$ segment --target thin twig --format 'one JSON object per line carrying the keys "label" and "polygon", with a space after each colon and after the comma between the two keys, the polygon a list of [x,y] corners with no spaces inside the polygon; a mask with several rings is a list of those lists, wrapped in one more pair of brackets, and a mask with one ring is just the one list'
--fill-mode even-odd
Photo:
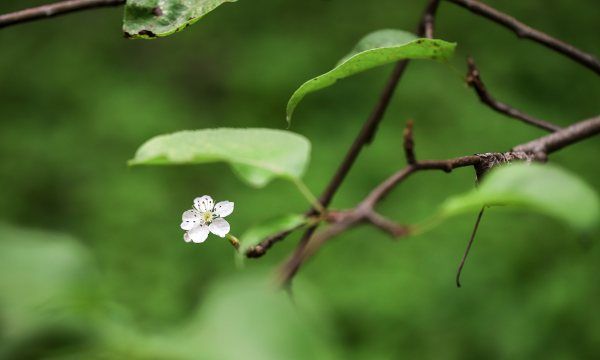
{"label": "thin twig", "polygon": [[284,239],[289,235],[299,228],[303,227],[303,224],[295,227],[276,233],[268,237],[263,240],[257,245],[252,247],[246,251],[245,256],[249,258],[258,258],[262,256],[276,243]]}
{"label": "thin twig", "polygon": [[456,278],[456,283],[457,287],[461,288],[460,278],[461,274],[470,250],[472,245],[484,212],[485,207],[482,207],[478,214],[475,224],[465,251],[462,258],[457,271]]}
{"label": "thin twig", "polygon": [[32,8],[22,10],[11,13],[0,15],[0,28],[41,19],[49,18],[73,12],[95,8],[124,5],[125,0],[67,0],[60,2],[54,3]]}
{"label": "thin twig", "polygon": [[468,66],[468,70],[466,80],[468,85],[474,88],[474,89],[482,103],[487,105],[496,111],[506,115],[520,120],[526,123],[551,132],[557,131],[562,128],[558,126],[540,119],[535,118],[507,105],[507,104],[495,100],[487,90],[480,76],[480,72],[476,66],[474,60],[469,56],[467,60]]}
{"label": "thin twig", "polygon": [[575,47],[529,26],[521,22],[509,15],[501,12],[477,0],[447,0],[466,9],[476,14],[484,17],[513,31],[518,37],[532,40],[566,56],[597,73],[600,74],[600,61],[594,56],[580,50]]}
{"label": "thin twig", "polygon": [[427,5],[424,11],[422,19],[417,32],[422,36],[429,38],[433,38],[433,36],[435,25],[435,18],[437,10],[438,9],[440,0],[431,0]]}
{"label": "thin twig", "polygon": [[409,120],[404,130],[403,135],[403,145],[406,159],[408,164],[416,164],[416,158],[414,150],[413,127],[414,124],[412,120]]}

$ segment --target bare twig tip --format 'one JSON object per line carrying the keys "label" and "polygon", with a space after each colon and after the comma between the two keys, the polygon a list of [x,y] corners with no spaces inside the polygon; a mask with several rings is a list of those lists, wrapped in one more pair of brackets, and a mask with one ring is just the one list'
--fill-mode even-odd
{"label": "bare twig tip", "polygon": [[461,287],[460,278],[461,274],[470,250],[472,245],[480,223],[484,212],[485,207],[482,207],[477,217],[475,224],[465,251],[458,268],[456,276],[456,284],[459,289]]}

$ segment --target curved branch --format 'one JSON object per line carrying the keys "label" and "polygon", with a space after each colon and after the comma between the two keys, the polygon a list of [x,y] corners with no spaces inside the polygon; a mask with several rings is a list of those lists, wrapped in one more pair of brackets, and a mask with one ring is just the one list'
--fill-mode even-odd
{"label": "curved branch", "polygon": [[468,71],[466,79],[468,85],[474,88],[481,102],[487,105],[494,110],[498,112],[517,119],[523,122],[551,132],[557,131],[562,128],[558,126],[540,119],[535,118],[496,100],[488,92],[480,76],[480,72],[476,66],[474,60],[469,56],[467,60],[468,66]]}
{"label": "curved branch", "polygon": [[124,5],[125,0],[68,0],[60,2],[54,3],[41,6],[18,11],[11,13],[0,15],[0,28],[41,19],[49,18],[73,12],[89,9],[103,7]]}
{"label": "curved branch", "polygon": [[552,134],[545,136],[524,144],[519,145],[513,148],[513,151],[518,152],[526,152],[538,154],[540,153],[547,155],[563,148],[567,146],[585,139],[591,137],[600,133],[600,115],[592,118],[579,122]]}
{"label": "curved branch", "polygon": [[509,15],[501,12],[479,1],[473,0],[447,0],[466,9],[476,14],[484,17],[513,31],[518,37],[532,40],[566,56],[595,72],[600,75],[600,61],[594,56],[582,51],[571,45],[552,37],[521,22]]}

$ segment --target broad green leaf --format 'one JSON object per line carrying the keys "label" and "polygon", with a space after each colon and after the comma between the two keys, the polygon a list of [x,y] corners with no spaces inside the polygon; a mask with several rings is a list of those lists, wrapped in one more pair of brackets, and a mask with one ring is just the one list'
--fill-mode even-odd
{"label": "broad green leaf", "polygon": [[89,254],[73,239],[66,235],[23,229],[0,224],[0,315],[1,323],[0,340],[5,340],[23,343],[35,334],[41,339],[43,335],[56,331],[60,331],[70,326],[81,325],[82,320],[78,320],[88,306],[87,291],[93,292],[95,286],[91,281],[93,274]]}
{"label": "broad green leaf", "polygon": [[294,283],[294,300],[274,285],[272,277],[258,276],[252,274],[219,281],[203,299],[201,307],[184,337],[191,345],[201,349],[202,358],[223,360],[308,359],[338,359],[336,345],[333,337],[331,317],[321,306],[311,287],[301,282]]}
{"label": "broad green leaf", "polygon": [[336,81],[364,71],[373,68],[405,59],[428,59],[444,61],[450,58],[453,54],[456,44],[436,39],[419,39],[414,35],[404,31],[387,29],[374,32],[364,37],[347,56],[342,59],[331,71],[316,77],[304,83],[294,92],[287,105],[287,119],[290,123],[294,110],[298,104],[307,94],[324,88],[333,85]]}
{"label": "broad green leaf", "polygon": [[269,220],[248,229],[240,238],[241,242],[238,254],[243,257],[246,251],[259,243],[269,235],[282,231],[295,228],[307,222],[305,216],[297,214],[289,214]]}
{"label": "broad green leaf", "polygon": [[148,39],[167,36],[181,30],[194,23],[207,14],[224,3],[238,1],[236,0],[126,0],[123,30],[127,37]]}
{"label": "broad green leaf", "polygon": [[442,206],[442,217],[447,217],[466,212],[477,211],[483,206],[506,205],[521,207],[533,210],[559,219],[579,230],[586,230],[595,226],[600,218],[600,205],[598,197],[595,191],[577,176],[561,168],[552,165],[530,164],[520,164],[502,166],[490,172],[484,179],[479,187],[465,194],[448,199]]}
{"label": "broad green leaf", "polygon": [[254,128],[241,129],[225,128],[191,131],[183,131],[171,134],[154,137],[145,143],[138,149],[134,158],[128,162],[132,165],[173,165],[224,162],[229,163],[235,174],[253,186],[262,187],[275,178],[299,179],[303,174],[308,163],[310,152],[310,142],[304,137],[288,131]]}

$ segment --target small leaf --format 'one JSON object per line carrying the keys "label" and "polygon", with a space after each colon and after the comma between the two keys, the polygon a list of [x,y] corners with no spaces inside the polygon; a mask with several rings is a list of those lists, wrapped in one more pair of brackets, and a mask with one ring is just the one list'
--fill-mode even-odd
{"label": "small leaf", "polygon": [[594,190],[577,176],[561,168],[552,165],[530,164],[521,163],[500,167],[490,172],[484,179],[479,187],[465,194],[448,199],[442,206],[442,217],[447,217],[462,213],[480,210],[481,206],[502,205],[508,205],[526,208],[551,216],[563,221],[579,230],[588,230],[597,224],[600,217],[600,206],[598,197]]}
{"label": "small leaf", "polygon": [[134,158],[129,161],[130,165],[174,165],[211,163],[223,161],[230,164],[235,174],[251,185],[258,187],[264,186],[276,177],[291,179],[298,179],[303,175],[309,159],[310,151],[310,142],[303,136],[287,131],[255,128],[249,129],[220,128],[190,131],[183,131],[171,134],[158,136],[149,140],[138,149]]}
{"label": "small leaf", "polygon": [[181,30],[194,23],[207,14],[224,3],[238,1],[236,0],[127,0],[125,10],[123,30],[126,36],[132,38],[141,38],[148,39],[167,36]]}
{"label": "small leaf", "polygon": [[305,216],[296,214],[290,214],[271,219],[253,227],[246,231],[241,237],[241,245],[238,253],[243,257],[246,251],[259,243],[268,236],[281,231],[293,229],[307,222]]}
{"label": "small leaf", "polygon": [[342,79],[369,69],[405,59],[428,59],[444,61],[450,58],[453,54],[456,44],[434,39],[419,39],[414,35],[404,31],[388,29],[374,32],[364,37],[347,56],[342,59],[331,71],[316,77],[304,83],[294,92],[287,105],[287,119],[290,123],[294,110],[298,104],[307,94],[332,85],[338,80]]}

